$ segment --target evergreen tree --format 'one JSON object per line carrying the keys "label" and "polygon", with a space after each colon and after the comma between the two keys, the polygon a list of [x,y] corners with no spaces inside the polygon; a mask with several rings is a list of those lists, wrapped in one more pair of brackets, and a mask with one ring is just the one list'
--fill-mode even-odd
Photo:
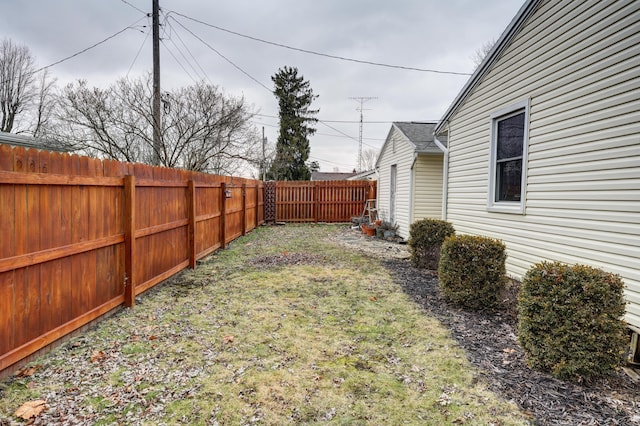
{"label": "evergreen tree", "polygon": [[274,93],[278,100],[279,108],[280,129],[276,147],[276,153],[275,158],[268,173],[268,178],[278,180],[309,180],[311,175],[310,169],[307,163],[310,151],[309,137],[315,133],[316,129],[310,126],[318,121],[313,116],[320,111],[311,109],[311,104],[318,96],[314,94],[309,82],[304,80],[303,76],[299,75],[297,68],[285,66],[272,77],[275,87]]}

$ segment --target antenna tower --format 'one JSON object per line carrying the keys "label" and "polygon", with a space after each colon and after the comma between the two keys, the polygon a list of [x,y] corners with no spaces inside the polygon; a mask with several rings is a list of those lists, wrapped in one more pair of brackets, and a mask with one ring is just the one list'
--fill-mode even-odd
{"label": "antenna tower", "polygon": [[363,111],[366,109],[363,109],[363,104],[368,101],[378,99],[377,97],[350,97],[349,99],[355,100],[361,104],[356,110],[360,112],[359,133],[359,137],[358,142],[359,140],[358,157],[358,172],[362,172],[362,150],[363,128]]}

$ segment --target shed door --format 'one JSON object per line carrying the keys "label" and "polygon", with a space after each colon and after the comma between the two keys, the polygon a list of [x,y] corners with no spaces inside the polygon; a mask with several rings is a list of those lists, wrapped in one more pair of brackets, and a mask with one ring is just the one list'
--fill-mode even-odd
{"label": "shed door", "polygon": [[391,165],[390,178],[390,216],[389,221],[393,224],[395,224],[396,208],[396,200],[397,178],[397,165]]}

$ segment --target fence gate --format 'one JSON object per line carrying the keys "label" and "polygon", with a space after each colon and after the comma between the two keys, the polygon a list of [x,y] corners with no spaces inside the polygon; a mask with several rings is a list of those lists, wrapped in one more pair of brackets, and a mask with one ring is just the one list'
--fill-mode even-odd
{"label": "fence gate", "polygon": [[276,185],[275,181],[269,181],[264,183],[264,222],[275,222],[276,218]]}

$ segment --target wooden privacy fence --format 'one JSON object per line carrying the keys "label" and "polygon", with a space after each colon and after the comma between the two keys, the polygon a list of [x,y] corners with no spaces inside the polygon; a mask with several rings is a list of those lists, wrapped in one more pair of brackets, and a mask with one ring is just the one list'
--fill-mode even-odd
{"label": "wooden privacy fence", "polygon": [[[376,181],[348,181],[276,181],[273,186],[274,193],[272,197],[265,193],[265,199],[273,199],[275,204],[275,220],[281,222],[318,222],[333,223],[350,222],[353,216],[360,216],[363,211],[366,199],[376,199]],[[269,211],[269,206],[264,207]]]}
{"label": "wooden privacy fence", "polygon": [[258,181],[104,160],[32,149],[12,148],[0,145],[0,372],[122,304],[133,306],[137,295],[188,266],[195,267],[196,261],[264,222],[262,182]]}

